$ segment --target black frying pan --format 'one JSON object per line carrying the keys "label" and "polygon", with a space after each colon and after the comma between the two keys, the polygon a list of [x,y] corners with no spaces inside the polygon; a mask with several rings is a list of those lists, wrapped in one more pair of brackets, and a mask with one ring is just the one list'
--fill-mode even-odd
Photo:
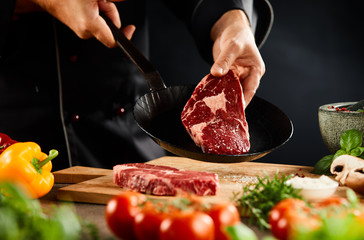
{"label": "black frying pan", "polygon": [[130,58],[144,75],[149,85],[151,92],[146,94],[139,99],[136,103],[133,111],[135,120],[141,129],[145,132],[158,144],[166,150],[177,155],[203,161],[225,163],[249,161],[261,158],[284,144],[291,138],[293,131],[293,126],[291,121],[282,111],[272,104],[256,96],[251,101],[246,110],[246,115],[249,128],[251,148],[249,152],[241,155],[227,155],[207,154],[202,152],[201,148],[197,147],[184,128],[181,121],[181,113],[184,106],[191,96],[195,86],[180,86],[166,87],[159,73],[153,66],[120,31],[114,25],[111,21],[105,18],[114,35],[115,40],[122,49]]}

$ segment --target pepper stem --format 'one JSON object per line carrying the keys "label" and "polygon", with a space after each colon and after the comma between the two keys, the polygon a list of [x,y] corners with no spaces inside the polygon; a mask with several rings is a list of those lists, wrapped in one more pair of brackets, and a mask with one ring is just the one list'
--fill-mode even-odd
{"label": "pepper stem", "polygon": [[50,161],[54,159],[54,158],[58,156],[58,151],[53,149],[49,151],[49,153],[48,157],[44,160],[38,163],[37,166],[35,166],[37,170],[41,169],[42,167]]}

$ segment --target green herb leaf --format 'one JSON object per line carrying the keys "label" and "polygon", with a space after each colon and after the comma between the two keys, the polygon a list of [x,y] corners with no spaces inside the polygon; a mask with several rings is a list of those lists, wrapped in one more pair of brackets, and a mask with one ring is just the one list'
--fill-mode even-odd
{"label": "green herb leaf", "polygon": [[354,129],[350,129],[352,130],[348,130],[343,133],[340,138],[340,143],[341,149],[343,149],[348,153],[350,153],[353,149],[361,146],[362,145],[362,141],[363,135],[361,131]]}
{"label": "green herb leaf", "polygon": [[335,154],[334,153],[333,160],[342,155],[349,154],[349,153],[342,149],[338,150]]}
{"label": "green herb leaf", "polygon": [[269,213],[272,208],[280,201],[287,198],[295,198],[302,199],[302,197],[299,193],[299,190],[294,188],[290,185],[286,184],[286,181],[292,176],[285,176],[279,177],[277,172],[273,179],[269,179],[268,175],[262,178],[257,176],[258,183],[248,186],[244,186],[242,196],[237,200],[237,204],[241,209],[241,214],[244,215],[248,214],[249,218],[249,224],[256,223],[260,228],[265,229],[269,229],[268,218]]}
{"label": "green herb leaf", "polygon": [[358,148],[353,148],[355,149],[351,150],[350,155],[358,157],[362,155],[364,152],[364,147],[356,147]]}
{"label": "green herb leaf", "polygon": [[311,173],[318,174],[322,175],[320,174],[330,175],[330,168],[333,161],[333,160],[342,155],[346,154],[362,158],[364,159],[364,147],[360,146],[363,144],[363,133],[360,131],[355,129],[351,129],[346,131],[341,135],[340,139],[340,143],[341,149],[340,149],[333,155],[328,155],[322,158],[315,164],[314,169]]}
{"label": "green herb leaf", "polygon": [[347,197],[350,204],[352,208],[356,208],[358,205],[359,201],[357,196],[353,190],[349,188],[347,190]]}
{"label": "green herb leaf", "polygon": [[[44,213],[38,200],[29,198],[13,184],[3,182],[0,185],[0,240],[17,240],[21,239],[32,240],[67,240],[86,239],[81,235],[82,227],[81,220],[76,214],[71,205],[59,205],[52,211]],[[90,232],[85,232],[86,237],[91,236],[96,239]]]}
{"label": "green herb leaf", "polygon": [[330,168],[332,163],[334,159],[334,155],[327,155],[322,158],[315,164],[314,169],[312,172],[312,173],[322,175],[330,175]]}
{"label": "green herb leaf", "polygon": [[235,225],[226,227],[226,230],[230,237],[229,239],[234,240],[257,240],[257,237],[253,230],[248,227],[244,224],[242,223],[240,223]]}
{"label": "green herb leaf", "polygon": [[275,237],[271,236],[265,236],[261,239],[264,240],[277,240]]}
{"label": "green herb leaf", "polygon": [[172,205],[181,210],[183,210],[187,209],[190,204],[191,204],[191,200],[187,198],[179,197],[181,198],[175,198],[177,199],[173,200]]}

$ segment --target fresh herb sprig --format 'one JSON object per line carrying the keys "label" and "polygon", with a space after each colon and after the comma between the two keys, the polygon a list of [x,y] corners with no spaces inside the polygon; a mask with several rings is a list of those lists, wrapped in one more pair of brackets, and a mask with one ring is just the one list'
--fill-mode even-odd
{"label": "fresh herb sprig", "polygon": [[351,129],[346,131],[341,135],[340,140],[340,144],[341,148],[335,154],[327,155],[322,158],[316,163],[312,172],[320,175],[324,174],[326,175],[330,175],[330,168],[333,160],[340,156],[345,154],[355,156],[364,159],[364,146],[362,146],[363,142],[363,133],[360,131],[355,129]]}
{"label": "fresh herb sprig", "polygon": [[89,223],[79,217],[75,212],[71,205],[60,205],[53,209],[52,211],[45,213],[37,199],[30,199],[17,187],[13,184],[2,182],[0,186],[0,239],[5,240],[57,240],[64,240],[88,239],[98,240],[99,238],[98,231],[92,223]]}
{"label": "fresh herb sprig", "polygon": [[254,224],[258,225],[262,229],[269,229],[268,218],[269,213],[272,208],[280,201],[284,199],[291,198],[295,198],[302,199],[302,196],[298,193],[300,191],[285,183],[292,176],[287,176],[283,175],[279,178],[278,170],[272,180],[267,174],[263,177],[257,177],[258,182],[255,184],[243,186],[243,191],[242,196],[237,199],[237,205],[240,207],[242,215],[249,215],[249,224]]}

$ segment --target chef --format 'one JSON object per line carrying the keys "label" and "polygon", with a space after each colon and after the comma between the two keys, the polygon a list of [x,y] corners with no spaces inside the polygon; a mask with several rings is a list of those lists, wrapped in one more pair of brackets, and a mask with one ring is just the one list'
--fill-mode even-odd
{"label": "chef", "polygon": [[[138,127],[132,116],[132,107],[137,99],[149,91],[144,77],[129,59],[117,48],[110,30],[100,14],[101,12],[113,21],[144,55],[148,57],[148,29],[146,13],[146,0],[131,0],[110,2],[97,0],[1,0],[0,5],[0,131],[19,141],[33,141],[38,143],[45,153],[55,147],[61,154],[54,162],[54,170],[76,165],[110,168],[116,164],[131,162],[143,162],[165,155],[164,150],[153,142]],[[249,102],[253,96],[265,71],[265,66],[258,49],[264,42],[270,30],[273,16],[270,4],[265,0],[202,0],[180,1],[163,1],[174,13],[186,23],[195,40],[201,54],[212,66],[211,73],[216,76],[223,76],[233,66],[239,73],[245,96],[245,101]]]}

